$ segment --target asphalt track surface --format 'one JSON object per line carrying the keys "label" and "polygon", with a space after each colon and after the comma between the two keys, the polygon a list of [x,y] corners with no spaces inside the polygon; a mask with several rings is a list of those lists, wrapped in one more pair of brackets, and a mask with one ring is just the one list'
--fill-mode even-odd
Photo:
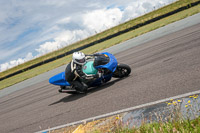
{"label": "asphalt track surface", "polygon": [[64,124],[77,121],[91,117],[143,104],[182,94],[199,90],[200,88],[200,24],[198,24],[179,31],[131,48],[125,51],[120,52],[115,55],[119,62],[128,64],[132,68],[132,72],[130,76],[122,80],[115,79],[104,85],[90,90],[87,94],[76,95],[62,94],[58,93],[59,87],[54,86],[49,84],[47,80],[33,85],[15,92],[6,96],[0,98],[0,133],[6,133],[10,132],[19,133],[25,133],[38,131]]}

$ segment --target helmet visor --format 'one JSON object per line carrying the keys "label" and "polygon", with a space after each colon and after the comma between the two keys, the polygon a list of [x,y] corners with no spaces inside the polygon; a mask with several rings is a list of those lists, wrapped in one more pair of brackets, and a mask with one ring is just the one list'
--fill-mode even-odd
{"label": "helmet visor", "polygon": [[84,63],[85,62],[85,58],[81,59],[75,59],[76,61],[80,63]]}

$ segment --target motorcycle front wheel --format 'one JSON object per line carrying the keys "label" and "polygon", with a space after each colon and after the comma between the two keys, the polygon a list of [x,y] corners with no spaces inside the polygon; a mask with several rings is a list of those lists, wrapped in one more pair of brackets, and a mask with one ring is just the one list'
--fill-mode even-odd
{"label": "motorcycle front wheel", "polygon": [[112,77],[117,78],[121,78],[129,76],[130,72],[131,74],[131,70],[130,66],[129,66],[126,64],[118,64],[117,68],[116,68],[115,72],[114,72]]}

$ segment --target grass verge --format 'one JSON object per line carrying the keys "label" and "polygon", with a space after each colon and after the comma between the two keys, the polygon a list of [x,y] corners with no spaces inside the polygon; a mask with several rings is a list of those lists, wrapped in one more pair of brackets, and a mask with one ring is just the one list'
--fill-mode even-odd
{"label": "grass verge", "polygon": [[149,124],[145,124],[143,125],[139,128],[134,128],[130,129],[126,128],[117,129],[113,132],[120,133],[200,133],[200,117],[199,117],[194,120],[182,120],[171,122],[162,123],[162,122],[155,123]]}
{"label": "grass verge", "polygon": [[122,124],[117,127],[115,126],[114,130],[112,130],[112,132],[119,133],[200,133],[200,112],[199,108],[200,106],[198,95],[192,95],[194,96],[189,96],[189,99],[185,101],[186,98],[185,98],[181,100],[173,100],[173,99],[169,102],[167,102],[168,106],[171,107],[168,114],[166,116],[166,112],[159,115],[157,115],[157,120],[155,121],[149,120],[151,121],[147,123],[145,119],[142,122],[141,126],[139,127],[131,127],[127,128],[127,127],[122,125]]}
{"label": "grass verge", "polygon": [[135,110],[131,112],[127,112],[104,118],[93,121],[83,123],[79,125],[74,125],[59,129],[48,131],[51,133],[88,133],[144,133],[200,133],[200,102],[199,104],[200,99],[198,95],[193,95],[185,98],[173,100],[172,98],[169,102],[163,103],[158,104],[160,105],[155,105],[152,107],[146,107],[145,109],[141,109]]}
{"label": "grass verge", "polygon": [[[82,51],[88,54],[97,52],[104,49],[112,46],[121,42],[125,41],[143,34],[161,27],[171,23],[187,17],[195,14],[200,12],[200,5],[196,5],[198,6],[193,7],[175,14],[165,18],[149,24],[132,31],[130,31],[121,35],[118,36],[92,46],[83,50]],[[69,62],[71,59],[71,55],[69,55],[51,62],[40,66],[29,70],[9,78],[0,81],[0,89],[10,86],[17,83],[35,76],[48,71],[65,64]],[[83,45],[87,42],[79,44],[74,45],[70,45],[70,46],[63,49],[66,49],[62,51],[64,51],[73,49],[79,46],[79,45]],[[47,57],[44,57],[48,55],[55,55],[58,53],[60,53],[60,51],[56,51],[53,53],[48,54],[43,57],[39,58],[42,60],[43,60]],[[147,20],[148,18],[149,17],[144,15]],[[5,74],[6,72],[4,74],[2,73],[1,72],[1,76]],[[19,68],[23,68],[23,65],[22,67],[18,66]],[[163,8],[162,8],[158,10],[163,10]],[[181,0],[184,1],[189,1],[187,0]],[[190,2],[194,1],[196,0],[192,0]],[[145,20],[141,20],[139,21],[143,21]],[[174,6],[177,7],[178,5]],[[126,24],[129,23],[128,21]],[[181,7],[181,5],[178,6]],[[140,17],[139,17],[140,19],[142,18]],[[118,27],[119,29],[121,28],[119,27]]]}

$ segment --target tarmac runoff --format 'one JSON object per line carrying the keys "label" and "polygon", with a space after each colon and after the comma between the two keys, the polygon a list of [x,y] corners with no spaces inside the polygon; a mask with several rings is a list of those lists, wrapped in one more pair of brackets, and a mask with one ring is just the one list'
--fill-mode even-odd
{"label": "tarmac runoff", "polygon": [[[194,15],[181,20],[170,24],[155,30],[142,35],[119,44],[106,49],[100,52],[105,52],[105,51],[115,54],[122,51],[129,49],[133,47],[144,43],[155,39],[163,36],[183,29],[197,24],[200,23],[200,13]],[[23,89],[27,87],[44,81],[47,80],[54,75],[61,72],[65,70],[66,65],[64,65],[55,69],[42,74],[32,78],[16,84],[12,86],[5,88],[2,90],[0,90],[0,97],[2,97],[10,94],[16,91]]]}
{"label": "tarmac runoff", "polygon": [[[197,117],[198,116],[194,116],[194,114],[200,116],[199,110],[195,110],[194,109],[192,113],[185,109],[188,104],[189,99],[193,105],[194,106],[196,106],[196,109],[199,109],[200,107],[198,103],[200,103],[200,98],[198,95],[200,94],[200,90],[198,91],[196,91],[168,98],[160,100],[153,102],[148,103],[133,107],[124,109],[94,117],[75,122],[70,123],[63,125],[55,127],[40,131],[36,132],[37,133],[46,133],[52,131],[58,130],[59,129],[66,128],[72,126],[77,126],[81,124],[86,124],[90,122],[105,118],[105,119],[109,117],[117,115],[122,116],[122,122],[125,123],[129,123],[129,124],[125,126],[132,127],[134,126],[139,127],[145,118],[147,118],[147,122],[154,121],[160,121],[160,119],[158,120],[155,115],[155,113],[159,114],[161,112],[162,115],[164,111],[166,113],[169,113],[164,117],[163,117],[162,121],[165,121],[165,118],[169,116],[171,111],[174,110],[175,106],[175,104],[178,105],[179,103],[181,110],[181,114],[187,118],[185,114],[189,113],[193,115],[190,115],[190,119],[193,119]],[[150,116],[152,119],[153,120],[149,120]],[[193,98],[196,97],[196,99],[190,99]],[[173,106],[168,106],[169,104],[168,103]]]}

